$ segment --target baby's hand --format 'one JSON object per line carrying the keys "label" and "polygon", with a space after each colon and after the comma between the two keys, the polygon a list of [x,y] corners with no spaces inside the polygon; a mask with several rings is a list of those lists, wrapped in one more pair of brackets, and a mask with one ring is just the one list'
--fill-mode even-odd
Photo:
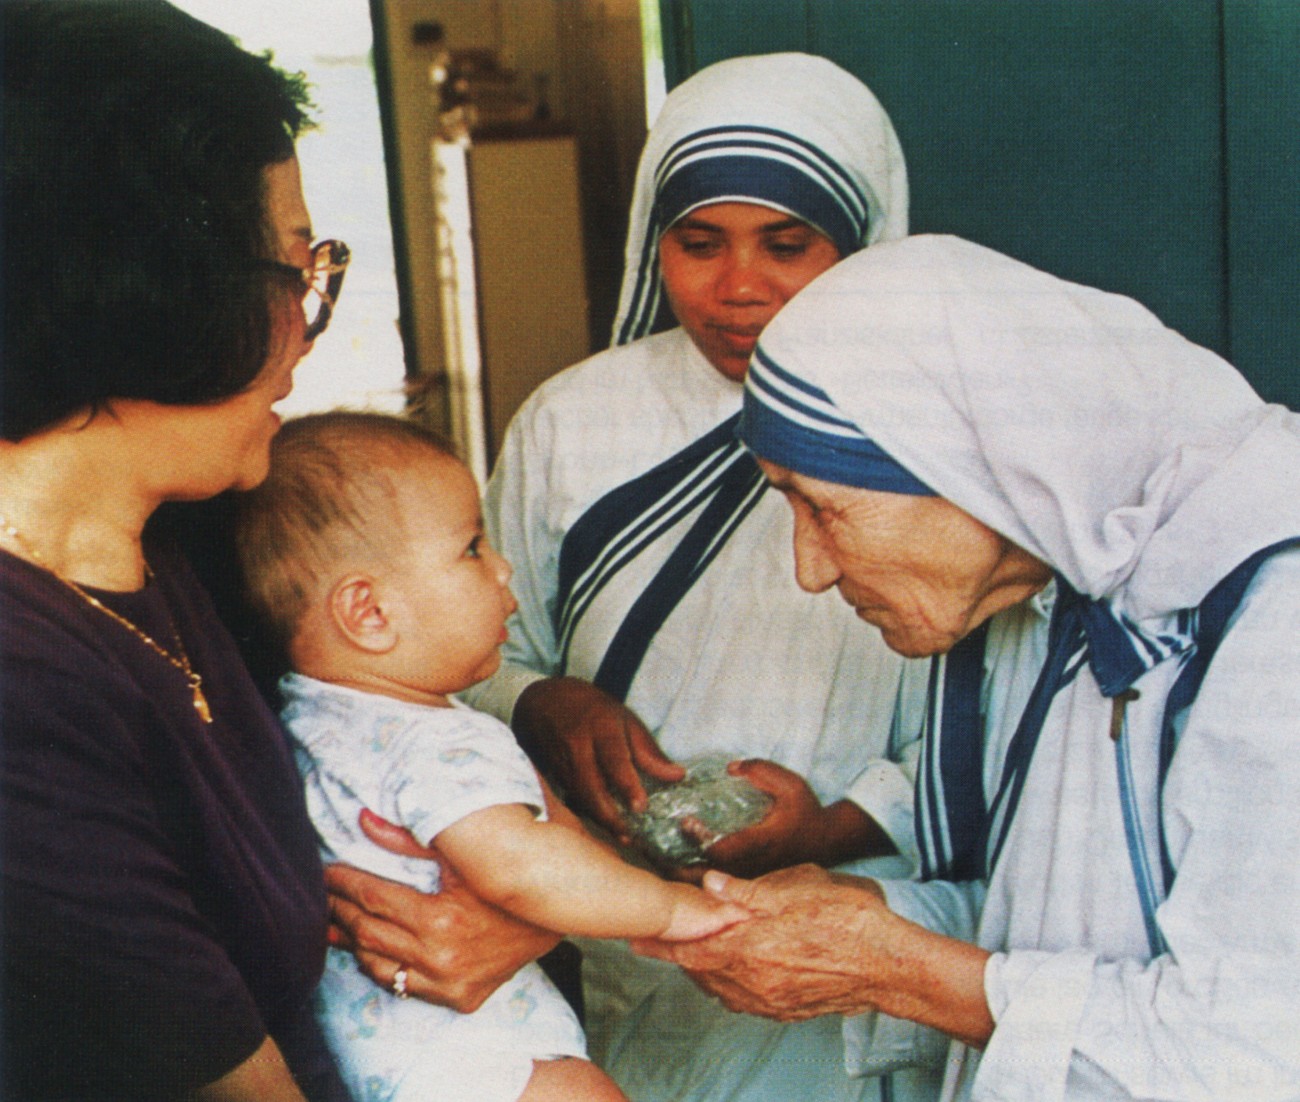
{"label": "baby's hand", "polygon": [[717,899],[690,885],[674,883],[665,885],[670,889],[672,904],[670,919],[666,928],[658,937],[665,941],[689,941],[704,938],[745,920],[751,916],[751,912],[737,904]]}

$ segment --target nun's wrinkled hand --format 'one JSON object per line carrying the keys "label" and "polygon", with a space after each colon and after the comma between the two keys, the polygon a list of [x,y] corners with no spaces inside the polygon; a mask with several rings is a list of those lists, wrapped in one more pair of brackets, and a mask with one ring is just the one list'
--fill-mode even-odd
{"label": "nun's wrinkled hand", "polygon": [[991,953],[982,948],[926,929],[891,912],[877,882],[833,873],[805,864],[746,882],[712,870],[704,878],[705,889],[718,898],[739,904],[754,913],[749,920],[703,940],[676,944],[642,941],[632,945],[637,952],[679,964],[704,991],[719,998],[730,1010],[795,1022],[827,1014],[850,1015],[875,1010],[928,1025],[973,1046],[982,1047],[992,1034],[994,1023],[985,993],[984,972]]}
{"label": "nun's wrinkled hand", "polygon": [[670,784],[683,778],[685,770],[665,756],[638,717],[622,703],[588,682],[568,676],[537,681],[520,694],[511,723],[521,743],[541,769],[556,781],[571,807],[607,829],[624,845],[630,841],[621,807],[644,810],[647,795],[638,772]]}
{"label": "nun's wrinkled hand", "polygon": [[806,865],[782,870],[753,881],[739,880],[714,871],[705,876],[705,887],[715,896],[739,904],[754,912],[750,920],[701,941],[671,944],[657,941],[638,941],[632,946],[638,953],[679,964],[705,992],[718,997],[729,1009],[788,1022],[829,1014],[854,1014],[875,1008],[863,976],[862,946],[872,925],[888,912],[878,885],[871,881],[829,874],[816,866]]}

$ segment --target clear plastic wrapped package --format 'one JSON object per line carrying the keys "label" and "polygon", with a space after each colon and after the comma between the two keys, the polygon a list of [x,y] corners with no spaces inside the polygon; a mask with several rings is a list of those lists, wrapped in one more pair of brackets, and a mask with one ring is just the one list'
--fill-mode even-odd
{"label": "clear plastic wrapped package", "polygon": [[[729,774],[726,767],[733,758],[723,754],[711,754],[680,762],[687,770],[686,778],[673,784],[659,785],[647,780],[648,804],[645,813],[627,813],[631,834],[638,845],[659,861],[676,866],[707,863],[707,848],[719,839],[760,821],[771,805],[772,797],[743,778]],[[689,821],[693,829],[686,829],[683,824]]]}

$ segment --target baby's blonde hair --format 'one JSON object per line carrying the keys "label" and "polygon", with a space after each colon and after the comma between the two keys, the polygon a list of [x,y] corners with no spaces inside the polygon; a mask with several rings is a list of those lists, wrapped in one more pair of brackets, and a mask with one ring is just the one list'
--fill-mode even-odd
{"label": "baby's blonde hair", "polygon": [[287,422],[272,442],[270,472],[261,486],[241,496],[236,515],[236,545],[248,603],[286,649],[294,638],[309,604],[348,562],[381,561],[394,554],[393,533],[402,522],[392,475],[429,456],[457,458],[445,439],[410,420],[387,414],[351,410],[305,415]]}

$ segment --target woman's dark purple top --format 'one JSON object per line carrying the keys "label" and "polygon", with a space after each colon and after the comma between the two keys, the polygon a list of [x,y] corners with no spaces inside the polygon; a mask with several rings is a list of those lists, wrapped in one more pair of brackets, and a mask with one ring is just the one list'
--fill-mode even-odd
{"label": "woman's dark purple top", "polygon": [[139,639],[44,571],[0,551],[0,867],[2,871],[3,1007],[0,1094],[12,1099],[168,1099],[229,1072],[273,1036],[310,1099],[346,1099],[311,1015],[311,996],[323,964],[328,918],[317,846],[285,739],[201,588],[180,558],[149,549],[155,579],[138,593],[96,595],[174,653],[176,631],[202,680],[214,722],[201,722],[184,675]]}

